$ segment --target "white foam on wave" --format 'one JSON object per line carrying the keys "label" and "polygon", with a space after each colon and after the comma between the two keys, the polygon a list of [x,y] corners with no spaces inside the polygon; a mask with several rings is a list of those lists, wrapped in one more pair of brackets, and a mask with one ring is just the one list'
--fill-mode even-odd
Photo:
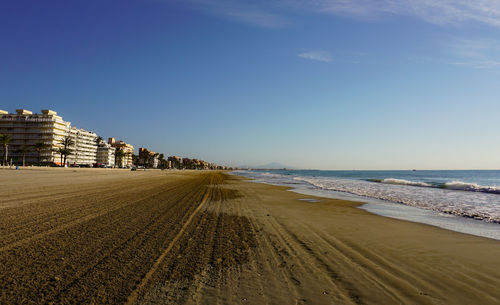
{"label": "white foam on wave", "polygon": [[382,180],[381,179],[381,183],[389,184],[404,185],[416,186],[423,187],[432,187],[432,185],[424,182],[418,182],[401,179],[391,178],[387,178]]}
{"label": "white foam on wave", "polygon": [[[489,192],[463,192],[464,188],[456,189],[444,189],[428,187],[423,187],[417,188],[412,185],[401,183],[374,183],[366,181],[325,177],[295,177],[294,179],[298,181],[302,181],[321,189],[344,192],[360,196],[384,200],[421,208],[433,210],[443,213],[466,217],[481,220],[500,223],[500,195]],[[461,184],[455,183],[450,187],[459,187]]]}
{"label": "white foam on wave", "polygon": [[[403,181],[395,181],[398,183],[377,183],[361,180],[315,176],[298,176],[282,175],[273,173],[269,175],[262,172],[245,172],[245,176],[257,179],[258,182],[292,186],[304,183],[319,189],[349,193],[363,197],[383,200],[435,211],[450,215],[461,216],[489,222],[500,223],[500,193],[492,191],[495,187],[486,187],[468,183],[468,184],[458,181],[448,183],[449,187],[443,184],[443,188],[433,187],[416,187]],[[486,188],[490,191],[484,190]]]}
{"label": "white foam on wave", "polygon": [[453,190],[474,191],[479,192],[496,193],[500,193],[500,187],[488,186],[482,186],[474,183],[470,183],[459,181],[451,181],[453,182],[448,182],[444,184],[444,188]]}

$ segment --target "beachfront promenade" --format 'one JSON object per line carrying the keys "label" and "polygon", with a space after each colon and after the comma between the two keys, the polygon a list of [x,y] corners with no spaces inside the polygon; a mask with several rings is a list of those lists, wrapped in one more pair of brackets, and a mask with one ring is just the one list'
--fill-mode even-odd
{"label": "beachfront promenade", "polygon": [[35,168],[27,170],[0,169],[0,304],[36,303],[151,304],[498,304],[500,300],[500,243],[494,240],[466,235],[429,226],[381,217],[356,208],[356,203],[315,197],[319,202],[298,200],[311,197],[290,192],[286,188],[248,182],[242,178],[215,171],[132,171],[105,169]]}

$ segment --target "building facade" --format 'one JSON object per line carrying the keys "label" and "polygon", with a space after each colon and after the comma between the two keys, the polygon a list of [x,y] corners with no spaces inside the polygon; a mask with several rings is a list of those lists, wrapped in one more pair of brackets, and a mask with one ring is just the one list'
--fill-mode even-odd
{"label": "building facade", "polygon": [[28,110],[22,109],[17,109],[15,114],[0,109],[0,134],[5,134],[10,135],[11,141],[8,146],[9,150],[8,159],[17,164],[21,163],[24,155],[26,164],[55,164],[62,165],[63,159],[58,151],[60,148],[64,148],[62,142],[67,136],[74,143],[68,147],[70,152],[66,158],[67,164],[74,164],[87,166],[91,166],[96,163],[97,147],[96,139],[97,135],[93,132],[71,126],[71,122],[65,121],[55,111],[49,110],[42,110],[40,114],[34,113]]}
{"label": "building facade", "polygon": [[158,168],[159,158],[159,154],[155,152],[149,150],[145,148],[141,147],[140,149],[139,147],[139,156],[138,154],[140,164],[147,167]]}
{"label": "building facade", "polygon": [[116,149],[109,144],[104,142],[102,142],[98,144],[97,151],[97,162],[98,164],[106,166],[111,167],[115,166],[115,153]]}
{"label": "building facade", "polygon": [[71,153],[72,154],[68,155],[67,162],[71,164],[90,166],[97,162],[96,158],[97,154],[97,142],[96,144],[97,135],[93,132],[81,129],[75,127],[71,127],[69,131],[69,135],[73,143],[70,147]]}
{"label": "building facade", "polygon": [[[0,109],[0,134],[5,134],[10,135],[11,139],[8,158],[16,163],[20,163],[24,155],[26,163],[59,163],[59,154],[55,151],[62,146],[61,142],[68,133],[71,123],[63,120],[55,111],[49,110],[42,110],[41,114],[33,114],[31,111],[23,109],[17,109],[15,114]],[[39,143],[43,143],[43,147],[38,149]]]}
{"label": "building facade", "polygon": [[178,156],[170,156],[169,158],[168,156],[169,168],[171,168],[179,169],[183,168],[183,158]]}
{"label": "building facade", "polygon": [[123,152],[123,156],[118,157],[118,155],[115,159],[115,165],[119,167],[132,167],[133,165],[133,158],[132,156],[134,151],[134,147],[132,145],[128,144],[123,141],[116,141],[115,138],[109,138],[107,143],[116,149],[117,154],[119,150]]}

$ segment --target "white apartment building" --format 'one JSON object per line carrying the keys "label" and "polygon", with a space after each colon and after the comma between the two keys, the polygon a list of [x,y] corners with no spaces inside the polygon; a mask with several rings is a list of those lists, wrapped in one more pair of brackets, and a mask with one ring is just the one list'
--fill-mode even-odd
{"label": "white apartment building", "polygon": [[109,144],[105,143],[106,142],[102,142],[98,145],[97,150],[97,163],[103,164],[104,165],[113,167],[115,164],[115,153],[116,149]]}
{"label": "white apartment building", "polygon": [[[57,163],[59,159],[59,155],[54,151],[62,145],[60,143],[68,133],[71,123],[63,120],[55,111],[49,110],[42,110],[41,114],[33,114],[31,111],[23,109],[17,109],[15,114],[0,109],[0,134],[6,134],[10,135],[12,140],[9,145],[9,161],[20,162],[22,155],[19,151],[23,146],[30,151],[24,155],[27,163],[44,162]],[[37,143],[43,143],[47,146],[39,153],[34,150]]]}
{"label": "white apartment building", "polygon": [[[18,151],[23,147],[28,149],[29,152],[25,153],[25,160],[27,164],[34,163],[53,163],[60,164],[61,160],[60,155],[56,152],[58,148],[62,147],[61,141],[69,135],[75,144],[68,148],[73,152],[66,157],[69,164],[84,164],[91,165],[96,162],[97,145],[96,142],[97,135],[95,133],[73,127],[71,127],[71,123],[63,120],[55,111],[49,110],[42,110],[40,115],[24,109],[17,109],[15,114],[0,109],[0,134],[6,134],[11,136],[8,159],[19,164],[22,160],[22,153]],[[35,148],[38,143],[42,143],[46,146],[38,153]]]}
{"label": "white apartment building", "polygon": [[93,132],[81,129],[74,127],[69,128],[69,135],[74,144],[69,147],[72,153],[68,155],[67,162],[70,164],[84,165],[88,165],[92,166],[96,162],[97,148],[97,135]]}

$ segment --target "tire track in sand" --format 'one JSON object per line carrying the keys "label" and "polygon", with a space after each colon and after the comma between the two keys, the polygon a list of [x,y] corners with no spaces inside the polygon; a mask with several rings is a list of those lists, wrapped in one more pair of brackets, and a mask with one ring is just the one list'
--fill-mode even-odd
{"label": "tire track in sand", "polygon": [[207,188],[207,190],[201,202],[198,206],[189,217],[181,229],[170,243],[163,253],[157,259],[152,267],[137,286],[132,292],[129,296],[127,300],[126,305],[131,305],[135,303],[142,289],[146,286],[148,282],[165,258],[169,253],[172,249],[175,244],[181,237],[191,223],[193,219],[203,207],[209,199],[211,191],[211,188]]}
{"label": "tire track in sand", "polygon": [[78,218],[69,222],[53,228],[47,230],[16,241],[12,242],[0,247],[0,252],[7,251],[18,246],[41,239],[48,235],[56,233],[66,229],[86,222],[93,219],[124,208],[125,206],[129,206],[155,197],[162,193],[166,193],[176,186],[164,190],[158,191],[150,195],[144,197],[140,199],[128,202],[123,205],[118,205],[109,209],[105,209],[99,212],[90,214],[86,216]]}

